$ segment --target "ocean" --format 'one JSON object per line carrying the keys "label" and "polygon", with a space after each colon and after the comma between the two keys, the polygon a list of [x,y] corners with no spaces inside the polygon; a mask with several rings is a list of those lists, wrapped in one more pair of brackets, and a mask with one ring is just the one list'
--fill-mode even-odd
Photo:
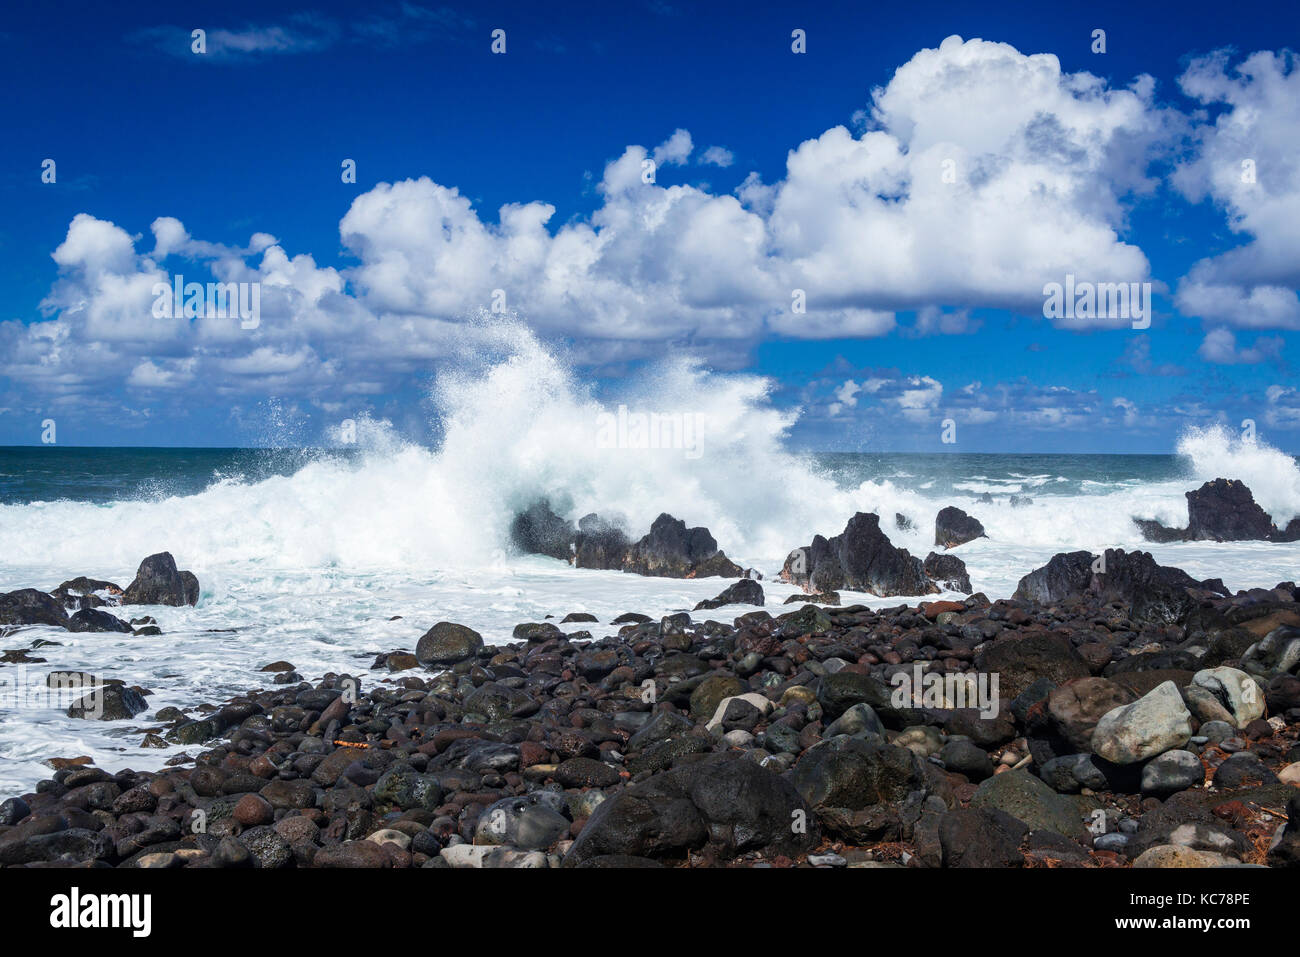
{"label": "ocean", "polygon": [[[413,648],[422,632],[444,619],[477,629],[488,643],[508,641],[515,624],[583,610],[606,622],[629,610],[656,616],[689,608],[725,587],[721,579],[673,580],[571,568],[559,560],[513,553],[507,532],[513,515],[539,498],[573,520],[591,511],[622,519],[639,536],[661,511],[710,529],[731,559],[761,572],[771,612],[796,590],[775,579],[787,554],[817,533],[836,535],[855,511],[876,511],[892,540],[922,558],[933,549],[934,516],[944,505],[959,505],[983,522],[989,536],[954,550],[967,564],[974,588],[994,599],[1011,595],[1021,577],[1062,550],[1139,547],[1199,578],[1220,577],[1234,590],[1300,578],[1300,543],[1143,543],[1132,517],[1186,523],[1185,492],[1214,477],[1241,478],[1280,526],[1300,512],[1300,465],[1288,454],[1217,428],[1183,435],[1175,455],[799,454],[785,448],[789,419],[767,408],[760,391],[743,380],[718,382],[697,405],[707,423],[696,457],[674,448],[606,447],[592,438],[602,408],[588,395],[538,383],[523,370],[499,366],[497,382],[448,392],[437,448],[400,441],[383,422],[360,421],[355,445],[340,449],[168,449],[26,447],[0,449],[0,592],[29,586],[46,590],[80,574],[128,585],[141,558],[166,549],[202,583],[198,607],[149,609],[165,633],[160,637],[74,633],[34,627],[4,636],[2,649],[30,648],[44,664],[0,666],[0,680],[42,685],[47,671],[74,669],[145,686],[150,710],[131,722],[96,722],[68,718],[62,701],[26,700],[0,714],[0,794],[20,793],[48,774],[43,759],[89,754],[105,769],[154,770],[183,749],[139,747],[157,709],[213,702],[265,683],[260,667],[287,658],[308,679],[339,670],[365,673],[376,653]],[[902,600],[844,593],[843,601],[883,606]],[[895,530],[896,512],[912,520],[912,531]]]}

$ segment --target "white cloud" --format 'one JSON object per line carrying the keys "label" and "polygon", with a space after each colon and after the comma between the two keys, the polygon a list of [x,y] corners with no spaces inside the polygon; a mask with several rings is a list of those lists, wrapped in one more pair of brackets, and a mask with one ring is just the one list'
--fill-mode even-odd
{"label": "white cloud", "polygon": [[1186,314],[1245,328],[1300,329],[1300,190],[1300,71],[1295,53],[1257,52],[1232,68],[1226,50],[1192,60],[1179,82],[1185,93],[1207,106],[1224,107],[1213,123],[1197,130],[1198,147],[1192,159],[1177,168],[1173,183],[1194,202],[1209,198],[1224,209],[1230,230],[1247,238],[1242,245],[1196,263],[1179,285],[1175,304]]}
{"label": "white cloud", "polygon": [[1263,362],[1277,361],[1280,357],[1284,343],[1281,337],[1258,336],[1250,348],[1238,348],[1235,334],[1228,328],[1216,328],[1207,333],[1198,351],[1198,355],[1207,362],[1218,364],[1257,364]]}
{"label": "white cloud", "polygon": [[723,168],[730,167],[734,161],[734,157],[731,151],[719,146],[711,146],[706,149],[702,155],[700,161],[702,164],[715,166]]}
{"label": "white cloud", "polygon": [[[74,392],[127,381],[136,389],[189,387],[210,392],[357,388],[375,391],[421,369],[474,335],[473,318],[503,290],[507,305],[544,336],[565,337],[586,362],[618,362],[661,353],[668,342],[734,364],[764,336],[816,339],[882,336],[896,328],[896,311],[919,309],[918,332],[955,333],[970,329],[969,308],[992,306],[1041,309],[1043,283],[1071,273],[1096,279],[1141,280],[1150,274],[1145,254],[1121,238],[1127,198],[1150,189],[1146,162],[1171,123],[1154,104],[1148,79],[1117,90],[1092,75],[1063,73],[1054,55],[1024,55],[1006,44],[950,37],[937,48],[920,51],[872,96],[868,128],[856,136],[839,125],[789,151],[785,177],[767,186],[751,173],[732,196],[671,182],[694,153],[690,132],[680,128],[651,150],[635,144],[607,163],[596,189],[601,203],[590,216],[554,225],[555,207],[545,202],[510,203],[487,216],[457,189],[424,177],[379,185],[357,196],[339,223],[340,242],[353,264],[334,268],[258,232],[241,248],[196,239],[177,218],[153,219],[151,251],[118,225],[81,213],[54,254],[60,275],[42,305],[45,322],[0,324],[0,373],[35,389]],[[220,280],[261,283],[262,319],[253,331],[219,318],[154,320],[149,310],[154,282],[205,270]],[[921,379],[897,398],[901,408],[920,416],[940,401],[942,385]],[[643,162],[652,156],[660,168],[654,184],[642,181]],[[790,308],[797,288],[807,295],[806,313]],[[949,158],[956,182],[944,182]]]}

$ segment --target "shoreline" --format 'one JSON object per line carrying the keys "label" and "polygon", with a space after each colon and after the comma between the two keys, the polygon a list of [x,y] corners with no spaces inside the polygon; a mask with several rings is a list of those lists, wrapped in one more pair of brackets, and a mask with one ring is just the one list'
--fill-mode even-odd
{"label": "shoreline", "polygon": [[[198,720],[176,721],[166,735],[194,747],[193,761],[156,772],[105,772],[86,764],[65,765],[27,795],[0,803],[0,864],[7,866],[511,867],[679,865],[993,867],[1226,866],[1300,864],[1299,814],[1300,708],[1300,598],[1293,583],[1226,596],[1175,580],[1143,553],[1116,552],[1100,592],[1054,559],[1039,577],[1066,585],[1042,599],[927,601],[878,609],[801,604],[765,607],[719,622],[707,608],[657,619],[590,623],[590,642],[545,621],[519,624],[510,643],[487,647],[472,629],[446,622],[431,628],[417,647],[384,654],[366,672],[300,681],[290,662],[268,663],[269,686],[236,696]],[[966,677],[997,677],[994,707],[948,709]],[[907,689],[919,662],[934,686]]]}

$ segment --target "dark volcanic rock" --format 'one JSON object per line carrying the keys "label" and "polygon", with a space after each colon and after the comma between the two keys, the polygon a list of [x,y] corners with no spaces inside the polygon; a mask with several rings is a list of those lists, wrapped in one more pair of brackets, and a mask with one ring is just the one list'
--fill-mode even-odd
{"label": "dark volcanic rock", "polygon": [[979,521],[957,507],[949,506],[941,510],[936,517],[935,545],[949,549],[981,537],[987,537],[983,526]]}
{"label": "dark volcanic rock", "polygon": [[140,565],[135,578],[125,591],[122,604],[151,604],[177,606],[196,604],[198,596],[197,579],[192,575],[187,579],[187,573],[179,571],[171,554],[166,551],[147,557]]}
{"label": "dark volcanic rock", "polygon": [[131,633],[133,629],[129,623],[110,613],[93,608],[84,608],[72,615],[67,626],[69,631],[78,632],[108,632]]}
{"label": "dark volcanic rock", "polygon": [[609,570],[621,570],[627,561],[631,543],[623,529],[616,524],[593,513],[581,518],[578,523],[573,562],[576,567]]}
{"label": "dark volcanic rock", "polygon": [[483,646],[482,636],[475,631],[463,625],[449,622],[439,622],[420,638],[416,648],[416,659],[426,667],[450,666],[474,657]]}
{"label": "dark volcanic rock", "polygon": [[1131,604],[1133,619],[1170,623],[1180,621],[1196,605],[1186,589],[1204,588],[1208,583],[1197,582],[1180,569],[1161,566],[1146,552],[1126,552],[1121,549],[1107,549],[1101,557],[1085,551],[1057,554],[1044,566],[1031,572],[1020,580],[1014,598],[1022,600],[1050,604],[1073,598],[1093,597],[1100,603],[1119,601]]}
{"label": "dark volcanic rock", "polygon": [[524,554],[541,554],[567,561],[570,559],[576,533],[572,524],[552,511],[547,500],[534,504],[514,518],[510,531],[512,543]]}
{"label": "dark volcanic rock", "polygon": [[763,590],[758,581],[746,578],[738,581],[726,589],[713,599],[704,600],[698,603],[693,610],[714,609],[733,604],[744,604],[761,606],[765,604],[765,598]]}
{"label": "dark volcanic rock", "polygon": [[1285,531],[1279,531],[1268,514],[1255,501],[1251,490],[1241,481],[1218,478],[1186,493],[1188,504],[1188,524],[1186,528],[1170,528],[1152,520],[1134,519],[1146,540],[1162,543],[1185,540],[1200,541],[1235,541],[1258,540],[1293,541],[1300,537],[1300,520],[1293,520]]}
{"label": "dark volcanic rock", "polygon": [[817,810],[829,807],[859,809],[883,803],[902,804],[912,792],[925,790],[925,776],[918,758],[909,750],[880,742],[848,737],[839,737],[821,743],[803,753],[789,775],[791,782],[807,804]]}
{"label": "dark volcanic rock", "polygon": [[687,528],[685,522],[663,512],[653,523],[650,532],[631,547],[624,567],[626,571],[642,575],[677,578],[698,577],[742,577],[745,571],[730,561],[720,552],[716,541],[707,528],[701,527]]}
{"label": "dark volcanic rock", "polygon": [[926,576],[942,589],[970,594],[972,590],[970,579],[964,561],[955,555],[931,553],[924,560],[923,569]]}
{"label": "dark volcanic rock", "polygon": [[28,588],[0,594],[0,625],[49,625],[67,628],[69,621],[69,616],[61,603],[50,595],[35,589]]}
{"label": "dark volcanic rock", "polygon": [[1037,634],[1021,638],[1009,637],[992,641],[976,656],[975,665],[980,672],[999,674],[999,695],[1012,699],[1025,691],[1039,678],[1045,678],[1057,685],[1075,678],[1087,677],[1091,673],[1086,663],[1066,638],[1048,634]]}
{"label": "dark volcanic rock", "polygon": [[815,593],[826,593],[845,589],[862,591],[879,596],[932,594],[938,591],[926,575],[922,561],[903,549],[894,547],[879,525],[879,515],[859,512],[849,520],[843,533],[830,539],[815,535],[811,545],[794,551],[787,559],[780,577]]}
{"label": "dark volcanic rock", "polygon": [[147,709],[147,705],[143,697],[133,689],[122,685],[108,684],[96,689],[70,706],[67,711],[68,717],[104,720],[123,720],[131,718]]}
{"label": "dark volcanic rock", "polygon": [[1269,516],[1255,501],[1249,488],[1240,481],[1219,478],[1187,493],[1189,517],[1188,537],[1192,540],[1228,541],[1267,539],[1276,531]]}
{"label": "dark volcanic rock", "polygon": [[592,858],[610,855],[680,859],[708,844],[723,858],[750,851],[791,855],[807,851],[817,844],[817,828],[811,811],[789,781],[743,757],[725,754],[700,759],[626,788],[600,804],[565,857],[564,866],[576,866]]}
{"label": "dark volcanic rock", "polygon": [[1025,860],[1018,849],[1030,830],[1025,823],[1005,812],[991,808],[954,809],[939,819],[938,831],[943,866],[958,868],[1023,867]]}

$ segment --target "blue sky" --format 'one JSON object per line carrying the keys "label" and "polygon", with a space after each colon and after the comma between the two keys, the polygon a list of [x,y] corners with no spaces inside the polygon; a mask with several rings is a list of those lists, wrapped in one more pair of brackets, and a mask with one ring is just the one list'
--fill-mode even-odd
{"label": "blue sky", "polygon": [[[1291,53],[1300,16],[1262,4],[1115,4],[898,7],[651,3],[543,10],[532,4],[383,4],[49,5],[10,10],[0,28],[0,119],[0,444],[37,444],[46,418],[57,421],[59,444],[225,445],[322,440],[340,419],[368,413],[419,439],[437,429],[427,391],[436,372],[464,364],[494,293],[604,397],[665,361],[689,358],[721,373],[769,376],[775,406],[801,409],[794,445],[847,450],[1169,451],[1187,426],[1253,420],[1268,442],[1300,452],[1300,395],[1293,365],[1300,311],[1300,76]],[[1152,283],[1151,328],[1115,318],[1047,320],[1042,287],[1069,274],[1087,281]],[[223,317],[155,317],[154,282],[175,277],[258,284],[262,308],[255,329]],[[807,53],[791,52],[793,29],[806,30]],[[205,29],[206,53],[191,51],[192,29]],[[506,30],[506,54],[490,52],[496,28]],[[957,444],[941,443],[944,421],[956,422]],[[1094,29],[1106,30],[1106,53],[1092,53]],[[356,161],[356,183],[342,182],[343,160]],[[44,160],[55,160],[55,183],[41,181]],[[654,183],[642,179],[643,160],[656,160]],[[791,311],[794,290],[803,290],[806,312]]]}

